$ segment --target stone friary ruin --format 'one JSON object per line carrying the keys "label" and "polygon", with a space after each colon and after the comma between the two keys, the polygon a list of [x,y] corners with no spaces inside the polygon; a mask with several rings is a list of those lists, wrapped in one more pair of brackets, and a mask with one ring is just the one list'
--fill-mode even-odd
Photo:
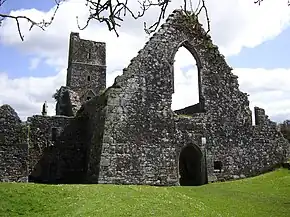
{"label": "stone friary ruin", "polygon": [[[231,71],[224,58],[193,15],[187,15],[179,10],[175,10],[161,27],[151,38],[132,60],[121,76],[117,76],[113,85],[106,89],[106,54],[105,43],[95,42],[81,39],[77,33],[71,33],[66,87],[61,87],[57,94],[56,116],[36,115],[28,118],[26,122],[21,122],[15,111],[9,105],[3,105],[0,109],[0,180],[5,181],[25,181],[51,183],[103,183],[126,184],[171,185],[199,185],[218,180],[225,180],[253,176],[289,158],[289,143],[276,128],[276,124],[268,119],[263,109],[255,107],[255,125],[252,124],[252,115],[247,94],[239,91],[238,79]],[[199,103],[173,112],[171,106],[174,89],[174,75],[173,64],[176,51],[183,46],[195,57],[198,69]]]}

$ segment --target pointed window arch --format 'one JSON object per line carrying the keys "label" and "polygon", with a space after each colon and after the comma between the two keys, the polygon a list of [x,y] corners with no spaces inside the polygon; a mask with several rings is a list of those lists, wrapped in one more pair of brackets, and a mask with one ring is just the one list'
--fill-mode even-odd
{"label": "pointed window arch", "polygon": [[172,103],[171,107],[173,111],[178,114],[187,115],[192,115],[195,113],[199,113],[204,112],[204,103],[203,98],[201,92],[201,87],[200,62],[194,49],[189,45],[191,44],[184,42],[179,48],[175,54],[174,59],[174,76],[173,86]]}

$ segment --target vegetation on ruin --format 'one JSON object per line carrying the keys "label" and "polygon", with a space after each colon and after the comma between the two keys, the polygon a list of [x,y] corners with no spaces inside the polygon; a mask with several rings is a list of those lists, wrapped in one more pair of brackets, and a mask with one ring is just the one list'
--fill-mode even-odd
{"label": "vegetation on ruin", "polygon": [[290,120],[284,120],[286,121],[282,121],[284,122],[279,124],[281,131],[282,135],[283,133],[284,138],[286,138],[290,143]]}
{"label": "vegetation on ruin", "polygon": [[179,114],[176,116],[183,118],[192,118],[192,115],[183,114]]}
{"label": "vegetation on ruin", "polygon": [[273,216],[278,217],[289,216],[290,210],[290,171],[285,169],[280,169],[276,171],[252,178],[229,182],[223,182],[210,184],[198,187],[163,187],[120,185],[53,185],[2,183],[0,185],[0,216],[4,217],[23,216],[35,217],[56,216],[109,216],[140,216],[144,217],[149,216],[172,216],[176,217],[193,216],[239,216],[243,217],[258,216]]}

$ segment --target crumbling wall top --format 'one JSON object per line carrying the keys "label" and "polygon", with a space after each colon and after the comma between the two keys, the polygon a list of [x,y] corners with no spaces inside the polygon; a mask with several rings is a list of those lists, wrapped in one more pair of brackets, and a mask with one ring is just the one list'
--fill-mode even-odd
{"label": "crumbling wall top", "polygon": [[0,106],[0,122],[4,122],[4,121],[12,123],[21,123],[21,121],[18,115],[14,109],[9,105],[7,104],[3,104],[5,105]]}

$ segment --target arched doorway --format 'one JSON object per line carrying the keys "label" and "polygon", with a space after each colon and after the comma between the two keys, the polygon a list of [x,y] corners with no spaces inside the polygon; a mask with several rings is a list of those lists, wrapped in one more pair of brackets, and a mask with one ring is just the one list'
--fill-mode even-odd
{"label": "arched doorway", "polygon": [[180,181],[180,185],[185,186],[196,186],[205,184],[206,179],[205,178],[206,173],[205,172],[205,165],[202,152],[201,151],[196,145],[192,144],[188,144],[181,150],[179,158],[179,169]]}

